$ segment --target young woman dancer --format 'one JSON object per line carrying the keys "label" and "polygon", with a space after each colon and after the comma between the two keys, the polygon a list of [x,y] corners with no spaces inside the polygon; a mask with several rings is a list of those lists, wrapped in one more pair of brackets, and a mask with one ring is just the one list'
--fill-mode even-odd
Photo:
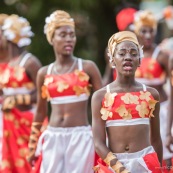
{"label": "young woman dancer", "polygon": [[31,168],[29,164],[26,159],[28,148],[28,144],[31,126],[32,121],[35,109],[36,97],[36,77],[38,69],[41,67],[41,64],[37,58],[26,50],[26,46],[30,45],[32,33],[30,24],[26,19],[17,15],[13,14],[8,16],[5,20],[2,27],[4,37],[8,40],[8,54],[10,59],[8,63],[0,75],[1,75],[0,85],[1,85],[3,93],[2,107],[3,115],[3,133],[2,156],[2,160],[0,168],[0,172],[3,173],[11,172],[18,173],[26,173],[30,172]]}
{"label": "young woman dancer", "polygon": [[168,109],[168,104],[169,102],[167,93],[170,94],[172,89],[170,86],[170,90],[166,92],[165,87],[166,79],[169,79],[169,70],[168,66],[169,59],[169,55],[161,50],[161,48],[154,43],[155,36],[157,31],[157,22],[155,18],[154,14],[149,11],[138,11],[135,15],[134,25],[135,27],[135,32],[138,38],[139,42],[143,47],[144,52],[144,56],[141,61],[141,63],[137,70],[135,74],[136,78],[136,80],[142,83],[155,88],[159,92],[160,96],[160,122],[162,122],[160,125],[161,136],[163,145],[163,160],[166,161],[168,168],[172,165],[171,161],[173,156],[173,153],[169,152],[169,151],[166,147],[167,133],[166,135],[167,125],[168,112],[173,115],[173,111],[167,111]]}
{"label": "young woman dancer", "polygon": [[108,46],[109,57],[113,65],[116,66],[117,74],[116,80],[105,87],[95,92],[92,98],[92,111],[93,133],[94,140],[96,151],[104,162],[98,162],[98,166],[96,166],[96,170],[100,173],[102,172],[107,173],[129,173],[127,172],[136,173],[151,173],[149,172],[157,173],[161,173],[162,151],[162,143],[160,135],[159,112],[160,105],[159,100],[159,94],[156,89],[147,86],[135,80],[135,72],[140,63],[140,59],[143,54],[143,52],[134,33],[129,31],[123,31],[115,34],[109,39]]}
{"label": "young woman dancer", "polygon": [[[101,76],[99,71],[95,64],[91,61],[75,57],[73,54],[76,42],[75,25],[74,21],[68,13],[64,11],[58,10],[54,12],[46,19],[45,32],[48,41],[53,48],[55,56],[55,61],[49,65],[41,68],[38,73],[37,78],[38,100],[37,105],[37,109],[32,126],[32,132],[30,138],[29,149],[30,147],[30,153],[28,157],[29,162],[32,164],[36,156],[41,152],[42,156],[42,160],[40,170],[41,173],[67,173],[71,172],[78,173],[92,173],[93,171],[94,160],[95,154],[91,128],[88,121],[88,101],[91,89],[94,91],[102,87]],[[40,128],[44,119],[47,114],[47,100],[49,100],[51,105],[51,113],[49,123],[47,128],[39,138],[40,133]],[[37,143],[38,137],[39,139],[38,144]]]}
{"label": "young woman dancer", "polygon": [[[9,60],[8,54],[8,50],[7,41],[3,35],[2,26],[4,22],[4,21],[8,16],[7,14],[1,13],[0,16],[0,81],[3,80],[4,76],[2,74],[4,70],[6,67],[7,63]],[[2,155],[2,142],[3,130],[3,126],[2,111],[0,110],[0,161],[1,163]],[[0,109],[1,109],[2,100],[3,100],[2,94],[3,94],[2,90],[2,86],[0,84]]]}

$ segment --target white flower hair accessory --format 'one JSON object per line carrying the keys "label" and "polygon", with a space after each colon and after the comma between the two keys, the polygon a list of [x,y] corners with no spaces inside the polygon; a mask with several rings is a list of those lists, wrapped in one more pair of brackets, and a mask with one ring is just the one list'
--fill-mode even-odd
{"label": "white flower hair accessory", "polygon": [[134,17],[134,22],[139,22],[140,21],[140,17],[143,12],[143,10],[138,10],[140,11],[135,12]]}
{"label": "white flower hair accessory", "polygon": [[109,58],[109,62],[110,62],[112,68],[115,68],[117,66],[113,65],[113,55],[111,54],[109,49],[108,48],[108,53],[107,54]]}
{"label": "white flower hair accessory", "polygon": [[31,40],[30,37],[31,37],[35,34],[31,31],[31,27],[29,23],[26,18],[20,17],[17,15],[13,14],[6,18],[2,27],[2,28],[4,35],[8,41],[10,41],[16,44],[20,47],[22,47],[27,46],[31,44]]}
{"label": "white flower hair accessory", "polygon": [[139,46],[139,52],[141,60],[144,56],[143,47],[144,46],[141,46],[140,48]]}

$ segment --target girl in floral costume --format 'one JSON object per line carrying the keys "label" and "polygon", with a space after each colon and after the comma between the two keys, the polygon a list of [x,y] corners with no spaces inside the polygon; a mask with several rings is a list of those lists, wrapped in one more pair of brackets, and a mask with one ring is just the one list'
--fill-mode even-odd
{"label": "girl in floral costume", "polygon": [[159,116],[159,110],[160,106],[159,101],[159,93],[155,89],[140,83],[135,80],[135,72],[140,63],[140,59],[143,55],[142,49],[139,44],[135,34],[129,31],[123,31],[115,34],[109,39],[108,45],[108,49],[110,60],[117,70],[117,76],[116,80],[105,87],[95,92],[92,98],[92,112],[93,134],[96,151],[101,158],[98,160],[98,164],[95,168],[96,172],[101,173],[145,173],[161,173],[162,149],[162,144],[160,135]]}
{"label": "girl in floral costume", "polygon": [[[8,61],[9,61],[8,54],[8,52],[7,41],[3,35],[2,26],[4,22],[4,20],[9,16],[6,14],[2,14],[4,13],[0,14],[0,73],[4,73],[3,72],[6,66]],[[1,163],[2,155],[2,142],[3,130],[3,126],[2,111],[0,111],[0,161]],[[3,94],[2,90],[2,86],[0,84],[0,108],[1,110],[2,98],[3,100],[2,94]],[[0,78],[0,82],[2,79],[3,78]]]}
{"label": "girl in floral costume", "polygon": [[172,90],[172,87],[169,87],[166,93],[165,84],[170,74],[169,71],[169,54],[162,50],[160,46],[157,46],[154,42],[155,37],[157,30],[157,22],[155,17],[153,13],[149,11],[145,10],[147,11],[139,11],[135,13],[134,24],[135,28],[135,32],[139,40],[140,46],[141,44],[144,48],[143,47],[144,53],[144,57],[142,58],[140,66],[137,69],[135,75],[137,81],[147,85],[156,88],[160,95],[160,122],[162,122],[160,125],[161,136],[163,145],[163,159],[166,163],[168,167],[166,168],[170,168],[172,164],[171,162],[173,155],[166,147],[167,143],[167,140],[169,140],[169,133],[167,133],[167,129],[169,125],[168,116],[168,114],[172,114],[170,115],[173,116],[173,114],[172,110],[168,111],[169,102],[168,99],[168,95],[166,94],[171,94]]}
{"label": "girl in floral costume", "polygon": [[[32,127],[32,132],[30,138],[29,149],[30,147],[30,153],[28,157],[29,162],[32,164],[36,156],[42,153],[42,160],[40,170],[41,173],[91,173],[93,172],[94,156],[95,156],[94,147],[91,129],[88,120],[87,106],[91,88],[95,91],[101,87],[101,76],[97,67],[92,61],[87,60],[83,60],[74,56],[73,53],[76,41],[75,26],[74,21],[68,13],[64,11],[58,10],[46,18],[46,22],[44,30],[48,41],[53,47],[55,57],[55,61],[49,65],[43,67],[39,70],[37,78],[38,98],[37,108]],[[48,127],[40,137],[40,127],[47,113],[47,101],[50,101],[51,107],[51,113]]]}
{"label": "girl in floral costume", "polygon": [[8,42],[8,49],[9,61],[0,74],[0,83],[3,93],[2,107],[3,115],[3,133],[2,156],[2,161],[0,167],[0,173],[26,173],[30,172],[31,168],[26,159],[28,148],[28,144],[31,126],[32,121],[35,109],[36,95],[36,77],[38,69],[41,67],[41,64],[35,56],[30,53],[26,51],[26,46],[30,45],[31,41],[31,36],[33,36],[29,22],[24,18],[14,14],[7,17],[2,25],[3,35]]}

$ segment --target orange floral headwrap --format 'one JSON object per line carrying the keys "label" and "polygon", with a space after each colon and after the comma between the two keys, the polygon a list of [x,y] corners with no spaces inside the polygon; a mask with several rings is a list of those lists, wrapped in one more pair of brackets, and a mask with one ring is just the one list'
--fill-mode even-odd
{"label": "orange floral headwrap", "polygon": [[2,26],[4,22],[4,20],[9,16],[6,14],[2,14],[4,13],[0,14],[0,26]]}
{"label": "orange floral headwrap", "polygon": [[74,28],[75,26],[74,19],[72,18],[71,17],[67,12],[60,10],[58,10],[54,12],[48,17],[47,17],[45,21],[46,23],[44,27],[44,32],[46,35],[47,39],[50,44],[52,44],[52,38],[54,33],[56,29],[62,26],[70,26]]}
{"label": "orange floral headwrap", "polygon": [[135,27],[134,29],[136,34],[138,34],[140,29],[141,29],[142,26],[148,26],[154,28],[152,29],[156,29],[157,25],[157,21],[154,15],[151,11],[146,11],[148,10],[144,11],[141,10],[135,13],[134,22],[134,27]]}
{"label": "orange floral headwrap", "polygon": [[108,42],[108,55],[110,58],[110,62],[112,62],[115,51],[115,49],[117,45],[118,44],[124,41],[130,41],[134,43],[138,46],[140,54],[140,57],[143,57],[143,52],[142,47],[140,47],[139,43],[136,36],[133,32],[129,31],[123,31],[116,33],[111,36]]}
{"label": "orange floral headwrap", "polygon": [[3,24],[2,29],[7,40],[12,42],[20,47],[26,46],[30,45],[31,41],[30,37],[32,37],[34,35],[32,31],[31,32],[31,27],[29,22],[24,18],[14,14],[12,14],[5,19]]}

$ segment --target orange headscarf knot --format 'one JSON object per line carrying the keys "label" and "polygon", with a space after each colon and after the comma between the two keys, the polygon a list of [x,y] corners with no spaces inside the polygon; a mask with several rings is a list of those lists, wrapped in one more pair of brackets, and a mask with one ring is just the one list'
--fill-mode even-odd
{"label": "orange headscarf knot", "polygon": [[157,21],[154,15],[151,11],[146,11],[148,10],[144,11],[141,10],[135,13],[134,22],[135,32],[138,36],[138,34],[142,26],[147,26],[151,27],[155,30],[157,26]]}
{"label": "orange headscarf knot", "polygon": [[54,33],[56,29],[62,26],[70,26],[74,28],[75,26],[74,19],[72,18],[71,17],[67,12],[60,10],[58,10],[54,12],[48,17],[47,17],[45,21],[46,23],[44,27],[44,32],[46,35],[47,39],[50,44],[52,44],[52,38]]}

